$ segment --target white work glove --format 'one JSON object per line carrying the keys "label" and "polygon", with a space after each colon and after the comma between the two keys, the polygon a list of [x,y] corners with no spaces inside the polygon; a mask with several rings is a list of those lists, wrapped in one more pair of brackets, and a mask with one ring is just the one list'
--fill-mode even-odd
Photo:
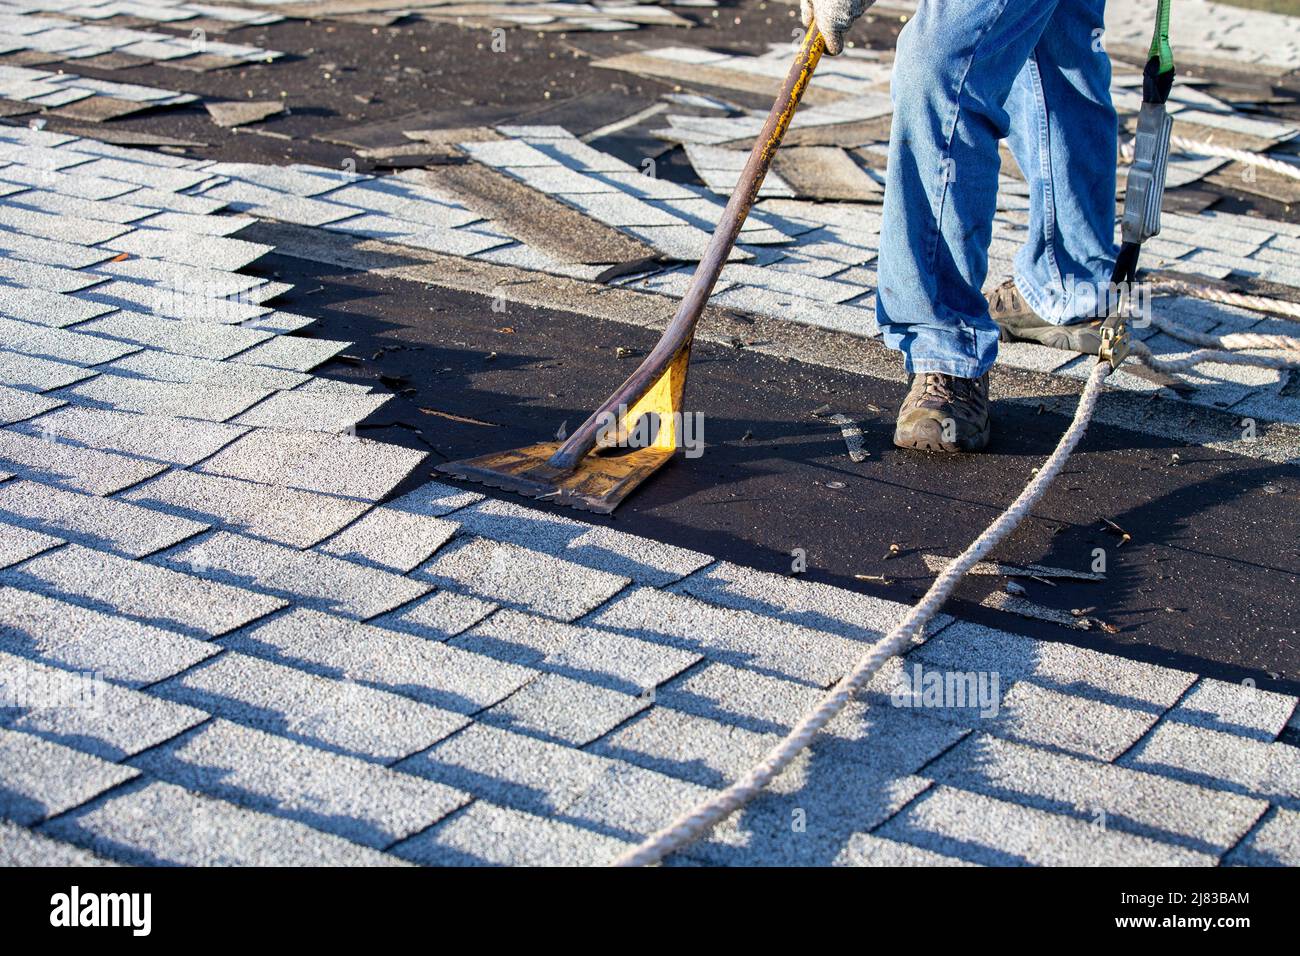
{"label": "white work glove", "polygon": [[824,38],[827,52],[831,55],[837,55],[842,52],[845,33],[875,0],[801,0],[803,26],[808,27],[815,21],[819,31]]}

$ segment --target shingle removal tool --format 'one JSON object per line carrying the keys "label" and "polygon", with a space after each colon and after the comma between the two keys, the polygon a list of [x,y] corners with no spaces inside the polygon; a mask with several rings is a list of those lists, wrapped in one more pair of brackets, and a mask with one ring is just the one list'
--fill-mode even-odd
{"label": "shingle removal tool", "polygon": [[695,329],[799,103],[826,46],[814,25],[805,34],[792,65],[676,313],[658,343],[626,381],[564,442],[548,442],[439,465],[439,470],[456,477],[593,512],[610,513],[640,485],[673,457],[678,447],[687,370]]}

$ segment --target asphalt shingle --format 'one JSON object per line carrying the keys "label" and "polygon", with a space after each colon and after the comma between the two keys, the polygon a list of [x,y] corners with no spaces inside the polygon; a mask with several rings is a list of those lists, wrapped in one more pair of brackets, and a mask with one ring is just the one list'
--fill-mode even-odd
{"label": "asphalt shingle", "polygon": [[0,465],[10,472],[47,485],[57,485],[64,489],[82,492],[92,496],[108,495],[158,474],[165,465],[111,452],[73,446],[47,439],[43,428],[36,435],[20,433],[31,429],[0,428]]}
{"label": "asphalt shingle", "polygon": [[319,547],[321,552],[351,561],[404,574],[419,566],[456,533],[458,526],[455,522],[385,507],[373,510]]}
{"label": "asphalt shingle", "polygon": [[453,645],[501,660],[603,686],[626,694],[641,695],[702,660],[698,654],[593,628],[576,626],[504,608],[470,631],[450,641]]}
{"label": "asphalt shingle", "polygon": [[1300,812],[1278,808],[1265,821],[1228,855],[1224,862],[1229,865],[1274,866],[1300,867]]}
{"label": "asphalt shingle", "polygon": [[648,696],[623,693],[547,672],[537,677],[507,699],[479,715],[482,722],[582,747],[591,743],[652,704]]}
{"label": "asphalt shingle", "polygon": [[824,687],[841,678],[864,649],[856,641],[831,633],[772,619],[757,613],[718,607],[691,597],[642,587],[630,589],[585,619],[583,623],[646,640],[700,653],[711,660],[751,669],[774,676]]}
{"label": "asphalt shingle", "polygon": [[81,448],[109,451],[145,459],[188,467],[208,457],[244,433],[245,429],[236,426],[150,414],[138,414],[75,406],[67,406],[16,427],[17,431]]}
{"label": "asphalt shingle", "polygon": [[[25,390],[29,392],[44,392],[80,381],[96,373],[76,366],[11,351],[0,350],[0,379],[6,383],[5,394],[18,390]],[[0,412],[0,423],[18,420],[26,416],[20,405],[16,417],[8,403],[16,399],[7,398]],[[59,403],[63,400],[45,399]]]}
{"label": "asphalt shingle", "polygon": [[217,648],[198,640],[12,587],[0,586],[0,649],[19,656],[49,663],[65,669],[103,673],[106,678],[131,686],[142,686],[169,677],[217,652]]}
{"label": "asphalt shingle", "polygon": [[103,552],[73,545],[40,556],[2,573],[2,581],[90,608],[195,635],[218,636],[286,605],[283,600],[138,561],[130,561]]}
{"label": "asphalt shingle", "polygon": [[312,431],[336,434],[350,431],[384,405],[392,396],[377,394],[364,394],[355,392],[307,391],[276,392],[234,419],[236,424],[293,431]]}
{"label": "asphalt shingle", "polygon": [[316,552],[303,551],[223,531],[219,531],[185,544],[155,560],[161,564],[218,581],[287,599],[298,605],[359,618],[368,618],[391,610],[428,592],[429,586],[389,572],[356,564]]}
{"label": "asphalt shingle", "polygon": [[457,539],[437,553],[432,560],[414,573],[414,577],[456,591],[460,591],[545,616],[570,621],[586,613],[609,599],[628,583],[628,578],[596,570],[513,545],[472,537]]}
{"label": "asphalt shingle", "polygon": [[26,734],[0,728],[0,800],[0,818],[29,826],[70,809],[138,775],[138,771]]}
{"label": "asphalt shingle", "polygon": [[1167,719],[1236,734],[1267,742],[1275,741],[1296,709],[1296,697],[1261,690],[1251,684],[1234,684],[1203,677],[1195,687],[1167,714]]}
{"label": "asphalt shingle", "polygon": [[176,785],[153,781],[147,785],[117,793],[52,822],[46,829],[50,834],[85,847],[101,855],[133,865],[240,866],[366,866],[394,865],[401,862],[374,850],[298,823],[238,807],[228,802],[191,793]]}
{"label": "asphalt shingle", "polygon": [[0,311],[7,317],[32,323],[60,328],[76,324],[114,311],[115,306],[88,301],[69,295],[32,288],[19,288],[0,286]]}
{"label": "asphalt shingle", "polygon": [[1032,865],[1065,866],[1214,866],[1217,857],[1034,809],[940,785],[932,789],[878,830],[876,835],[972,862],[995,866]]}
{"label": "asphalt shingle", "polygon": [[195,706],[229,720],[318,747],[380,763],[391,763],[434,744],[469,722],[463,716],[349,680],[328,679],[291,667],[229,651],[152,689],[158,696]]}
{"label": "asphalt shingle", "polygon": [[110,374],[104,374],[53,393],[58,397],[75,404],[122,412],[178,418],[203,420],[216,423],[225,422],[265,398],[270,392],[167,382]]}
{"label": "asphalt shingle", "polygon": [[264,483],[376,502],[388,493],[425,459],[425,453],[359,438],[320,434],[296,434],[257,429],[233,443],[199,468],[203,472]]}
{"label": "asphalt shingle", "polygon": [[1263,801],[1212,790],[1107,763],[1070,757],[980,735],[969,738],[925,769],[926,774],[951,786],[1091,822],[1218,856],[1234,846],[1268,808]]}
{"label": "asphalt shingle", "polygon": [[299,668],[328,678],[345,678],[459,713],[471,714],[497,703],[537,676],[535,671],[429,640],[304,609],[298,609],[225,638],[221,643],[228,648]]}
{"label": "asphalt shingle", "polygon": [[434,780],[501,805],[548,817],[569,806],[596,783],[613,762],[575,748],[476,722],[428,750],[415,755],[398,765],[398,769]]}
{"label": "asphalt shingle", "polygon": [[640,584],[662,587],[710,563],[710,556],[600,526],[593,525],[497,499],[488,499],[460,512],[455,518],[470,533],[494,540],[513,543],[535,551],[541,551],[584,566],[630,578]]}
{"label": "asphalt shingle", "polygon": [[[718,562],[672,586],[671,591],[690,595],[714,604],[758,613],[766,618],[871,643],[877,641],[895,625],[908,610],[907,606],[807,580],[753,570],[726,562]],[[927,630],[933,634],[952,619],[938,614]]]}
{"label": "asphalt shingle", "polygon": [[368,504],[348,499],[188,471],[171,470],[143,484],[123,492],[118,498],[142,507],[176,515],[294,548],[306,548],[318,543],[347,525],[368,509]]}
{"label": "asphalt shingle", "polygon": [[389,629],[436,641],[444,641],[470,628],[497,609],[497,604],[449,591],[436,591],[389,613],[373,619],[370,623]]}
{"label": "asphalt shingle", "polygon": [[200,321],[186,321],[155,316],[133,311],[121,310],[78,326],[79,331],[178,354],[214,360],[224,360],[266,340],[272,333],[247,328]]}
{"label": "asphalt shingle", "polygon": [[63,867],[108,866],[113,864],[86,851],[19,826],[0,821],[0,867]]}
{"label": "asphalt shingle", "polygon": [[1291,809],[1300,809],[1300,749],[1284,743],[1269,743],[1247,739],[1239,735],[1171,721],[1164,721],[1119,761],[1124,766],[1168,776],[1211,789],[1225,790],[1266,800]]}
{"label": "asphalt shingle", "polygon": [[[36,394],[32,392],[0,385],[0,426],[20,422],[58,407],[63,404],[62,400]],[[0,364],[4,355],[10,355],[14,353],[0,353]],[[0,365],[0,375],[4,372]]]}
{"label": "asphalt shingle", "polygon": [[470,796],[437,783],[299,743],[218,718],[199,729],[131,761],[136,767],[171,783],[279,817],[289,819],[379,850],[426,828],[467,802]]}
{"label": "asphalt shingle", "polygon": [[607,864],[628,848],[628,844],[594,832],[513,810],[497,807],[479,799],[444,823],[393,848],[391,853],[420,864],[438,866],[490,865],[533,866],[591,866]]}
{"label": "asphalt shingle", "polygon": [[[0,724],[115,762],[155,745],[207,719],[209,715],[106,680],[91,672],[68,671],[0,651]],[[6,709],[5,705],[16,702],[25,705]]]}
{"label": "asphalt shingle", "polygon": [[[31,481],[9,481],[0,487],[0,521],[55,535],[62,538],[127,557],[140,557],[173,545],[205,529],[205,524],[149,511],[118,500],[76,493]],[[31,471],[0,456],[0,461],[20,474]],[[150,466],[149,473],[156,473],[158,467]],[[26,439],[38,445],[44,445],[39,440]]]}

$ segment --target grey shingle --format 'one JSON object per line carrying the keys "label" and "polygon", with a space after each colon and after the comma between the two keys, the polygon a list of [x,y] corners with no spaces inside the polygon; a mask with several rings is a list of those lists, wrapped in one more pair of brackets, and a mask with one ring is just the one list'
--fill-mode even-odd
{"label": "grey shingle", "polygon": [[424,453],[364,439],[320,434],[294,434],[258,429],[236,441],[199,468],[202,472],[371,501],[380,500],[428,456]]}
{"label": "grey shingle", "polygon": [[488,865],[529,866],[593,866],[609,863],[628,847],[625,842],[566,824],[495,806],[480,800],[436,827],[393,848],[391,853],[421,864],[439,866]]}
{"label": "grey shingle", "polygon": [[452,640],[453,645],[502,660],[599,685],[627,694],[639,695],[670,679],[702,659],[698,654],[593,628],[580,627],[504,608],[468,632]]}
{"label": "grey shingle", "polygon": [[114,311],[116,306],[84,300],[75,296],[32,288],[19,288],[0,286],[0,312],[10,318],[37,324],[60,328],[76,324]]}
{"label": "grey shingle", "polygon": [[217,652],[217,648],[203,642],[112,615],[101,613],[12,587],[0,587],[0,647],[13,654],[53,664],[66,669],[102,672],[106,678],[132,686],[141,686],[168,677]]}
{"label": "grey shingle", "polygon": [[[97,373],[76,366],[11,351],[0,350],[0,380],[13,388],[6,388],[6,392],[16,389],[34,392],[44,392],[80,381]],[[0,411],[0,420],[18,420],[12,411]]]}
{"label": "grey shingle", "polygon": [[275,393],[239,416],[234,422],[241,425],[297,431],[316,431],[336,434],[349,431],[384,405],[392,396],[379,394],[292,391]]}
{"label": "grey shingle", "polygon": [[426,748],[467,724],[466,717],[352,681],[329,679],[294,668],[230,651],[150,690],[160,696],[200,708],[229,720],[295,740],[380,763],[391,763]]}
{"label": "grey shingle", "polygon": [[117,785],[138,775],[138,771],[26,734],[4,729],[0,729],[0,797],[0,818],[29,826],[74,807]]}
{"label": "grey shingle", "polygon": [[1237,735],[1186,724],[1165,721],[1120,760],[1124,766],[1168,776],[1211,789],[1223,790],[1268,800],[1291,809],[1300,809],[1300,749],[1284,743],[1265,743]]}
{"label": "grey shingle", "polygon": [[1235,845],[1267,808],[1266,802],[1206,789],[1160,776],[1091,760],[1084,760],[979,735],[968,739],[925,769],[927,775],[950,785],[1089,822],[1218,855]]}
{"label": "grey shingle", "polygon": [[476,722],[427,751],[414,755],[400,764],[398,769],[438,781],[501,805],[545,816],[555,814],[569,805],[596,783],[613,762],[578,749]]}
{"label": "grey shingle", "polygon": [[189,471],[171,470],[152,480],[123,492],[118,498],[147,508],[184,517],[295,548],[309,548],[347,525],[367,510],[367,504],[353,500]]}
{"label": "grey shingle", "polygon": [[911,655],[933,665],[955,671],[979,671],[999,674],[1004,689],[1014,682],[1026,677],[1047,688],[1157,714],[1173,705],[1196,679],[1194,674],[1118,657],[1059,642],[1039,641],[963,621],[956,623],[922,645]]}
{"label": "grey shingle", "polygon": [[77,298],[91,304],[99,304],[108,308],[119,308],[171,319],[218,324],[238,324],[267,314],[269,310],[250,301],[251,293],[229,298],[223,297],[219,292],[196,282],[192,288],[176,289],[164,284],[151,284],[132,281],[113,280],[75,294]]}
{"label": "grey shingle", "polygon": [[430,481],[417,489],[387,503],[386,508],[434,516],[442,516],[479,501],[485,497],[479,493],[454,487],[437,481]]}
{"label": "grey shingle", "polygon": [[327,677],[343,677],[459,713],[470,714],[497,703],[535,677],[537,672],[425,639],[308,610],[298,609],[224,639],[223,644],[231,649],[283,663]]}
{"label": "grey shingle", "polygon": [[430,587],[401,576],[314,552],[307,552],[222,531],[218,531],[184,545],[154,560],[161,564],[226,583],[288,599],[297,605],[329,611],[351,617],[368,618],[391,610],[426,593]]}
{"label": "grey shingle", "polygon": [[[135,162],[110,158],[101,158],[79,166],[76,173],[119,180],[169,192],[178,192],[211,178],[207,171],[171,168],[151,163]],[[137,202],[133,194],[130,201]]]}
{"label": "grey shingle", "polygon": [[0,821],[0,867],[23,867],[108,866],[113,864],[81,849],[24,828]]}
{"label": "grey shingle", "polygon": [[208,457],[243,433],[247,429],[198,420],[167,417],[155,414],[137,414],[84,407],[67,406],[16,427],[18,431],[78,447],[110,451],[136,457],[183,466],[190,466]]}
{"label": "grey shingle", "polygon": [[292,820],[379,850],[424,829],[467,802],[471,797],[452,788],[351,757],[335,754],[218,718],[200,729],[131,761],[140,769],[176,785],[221,798],[245,807]]}
{"label": "grey shingle", "polygon": [[54,393],[73,403],[111,410],[132,412],[143,415],[198,419],[213,422],[225,422],[264,398],[269,392],[157,381],[119,375],[105,374]]}
{"label": "grey shingle", "polygon": [[319,551],[344,559],[404,574],[412,570],[427,559],[456,533],[458,525],[453,521],[381,507],[373,510],[319,547]]}
{"label": "grey shingle", "polygon": [[57,535],[66,539],[131,557],[139,557],[172,545],[202,530],[207,526],[189,520],[151,512],[120,501],[80,494],[29,481],[10,481],[0,487],[0,516],[6,522]]}
{"label": "grey shingle", "polygon": [[[802,579],[748,569],[726,562],[718,562],[671,587],[672,592],[688,594],[714,604],[758,613],[770,619],[873,643],[890,630],[910,608],[905,605]],[[952,619],[938,614],[927,630],[932,635]]]}
{"label": "grey shingle", "polygon": [[480,719],[487,723],[579,746],[591,743],[651,704],[648,696],[623,693],[554,674],[541,674],[510,697],[480,715]]}
{"label": "grey shingle", "polygon": [[896,867],[905,866],[928,867],[941,866],[970,867],[972,863],[910,845],[863,833],[857,833],[852,836],[834,861],[835,866],[870,867]]}
{"label": "grey shingle", "polygon": [[1131,866],[1214,865],[1216,857],[1085,823],[1078,820],[939,785],[876,831],[876,835],[984,865]]}
{"label": "grey shingle", "polygon": [[16,205],[56,215],[69,216],[122,224],[135,222],[152,214],[153,210],[132,205],[126,200],[113,202],[83,197],[75,197],[62,193],[40,189],[28,189],[10,201]]}
{"label": "grey shingle", "polygon": [[853,639],[777,620],[758,613],[721,608],[690,597],[648,588],[633,588],[582,622],[646,640],[697,651],[712,660],[818,686],[827,686],[842,677],[864,648]]}
{"label": "grey shingle", "polygon": [[656,703],[676,710],[739,726],[760,733],[784,732],[794,725],[824,695],[821,689],[772,677],[756,671],[711,662],[702,667],[696,668],[660,688],[656,694]]}
{"label": "grey shingle", "polygon": [[1203,677],[1196,686],[1167,714],[1167,719],[1237,734],[1268,742],[1277,738],[1296,709],[1296,697],[1261,690],[1248,684],[1234,684]]}
{"label": "grey shingle", "polygon": [[43,431],[38,433],[41,437],[8,429],[0,429],[0,463],[6,470],[33,480],[95,495],[108,495],[161,472],[166,466],[133,457],[109,452],[77,447],[45,438]]}
{"label": "grey shingle", "polygon": [[1300,866],[1300,812],[1280,808],[1276,808],[1266,820],[1226,857],[1224,862],[1229,865],[1268,866]]}
{"label": "grey shingle", "polygon": [[25,528],[5,523],[0,523],[0,569],[25,560],[59,545],[63,543],[61,539]]}
{"label": "grey shingle", "polygon": [[498,605],[473,597],[443,590],[427,595],[392,612],[374,619],[370,623],[392,630],[411,634],[431,640],[444,641],[470,628],[497,609]]}
{"label": "grey shingle", "polygon": [[225,359],[267,339],[271,334],[242,327],[197,321],[182,321],[122,310],[79,326],[80,331],[185,355],[218,360]]}
{"label": "grey shingle", "polygon": [[899,811],[930,784],[917,776],[899,776],[856,764],[843,764],[805,752],[744,810],[721,822],[707,838],[685,849],[687,856],[716,865],[831,865],[855,833],[868,831]]}
{"label": "grey shingle", "polygon": [[83,366],[90,366],[122,357],[138,350],[138,345],[119,342],[76,331],[48,328],[0,318],[0,336],[9,350],[27,355]]}
{"label": "grey shingle", "polygon": [[387,855],[298,823],[241,808],[224,801],[191,793],[170,783],[152,782],[147,785],[117,793],[51,823],[46,829],[50,834],[84,846],[97,853],[134,865],[239,866],[379,866],[400,863]]}
{"label": "grey shingle", "polygon": [[561,818],[581,826],[627,840],[639,840],[675,819],[681,812],[713,794],[703,787],[626,763],[610,761],[591,785],[577,799],[564,806]]}
{"label": "grey shingle", "polygon": [[541,551],[585,566],[631,578],[638,583],[662,587],[710,563],[709,556],[601,526],[597,526],[497,499],[488,499],[457,514],[457,519],[467,531],[485,538],[513,543],[536,551]]}
{"label": "grey shingle", "polygon": [[327,361],[346,349],[351,343],[340,341],[310,338],[292,335],[279,335],[237,356],[233,361],[254,365],[271,367],[302,372],[306,372]]}
{"label": "grey shingle", "polygon": [[294,388],[309,380],[307,375],[285,370],[239,364],[232,361],[219,361],[144,349],[107,364],[106,369],[122,375],[129,375],[169,382],[189,383],[226,388],[259,391]]}
{"label": "grey shingle", "polygon": [[260,277],[153,259],[128,258],[123,260],[110,260],[92,267],[92,271],[105,280],[114,277],[126,281],[113,283],[113,287],[120,289],[129,284],[173,290],[207,298],[223,298],[237,295],[247,302],[252,291],[268,284],[267,280]]}
{"label": "grey shingle", "polygon": [[95,246],[130,233],[132,229],[128,226],[100,222],[83,218],[48,214],[20,208],[12,205],[0,206],[0,225],[26,236],[64,243],[69,242],[85,246]]}
{"label": "grey shingle", "polygon": [[12,232],[0,230],[0,250],[15,258],[45,264],[71,268],[81,268],[101,262],[112,257],[113,253],[109,250],[97,247],[89,247]]}
{"label": "grey shingle", "polygon": [[[20,422],[64,404],[61,400],[39,395],[21,389],[0,385],[0,426]],[[14,353],[0,353],[0,375],[3,375],[4,357]],[[34,361],[26,358],[27,362]]]}
{"label": "grey shingle", "polygon": [[162,568],[73,545],[35,558],[3,573],[6,583],[40,592],[87,607],[192,634],[218,636],[286,605],[283,600]]}
{"label": "grey shingle", "polygon": [[760,760],[779,738],[776,734],[762,734],[656,705],[642,716],[622,727],[590,748],[593,753],[628,762],[707,787],[723,787]]}
{"label": "grey shingle", "polygon": [[[0,709],[0,724],[116,762],[155,745],[207,719],[207,714],[106,680],[89,672],[71,672],[0,651],[0,685],[25,691],[20,698],[27,706],[10,710]],[[43,687],[57,696],[42,698]]]}
{"label": "grey shingle", "polygon": [[433,584],[561,620],[573,620],[609,599],[628,583],[627,578],[588,568],[516,546],[467,536],[441,549],[431,560],[412,575]]}

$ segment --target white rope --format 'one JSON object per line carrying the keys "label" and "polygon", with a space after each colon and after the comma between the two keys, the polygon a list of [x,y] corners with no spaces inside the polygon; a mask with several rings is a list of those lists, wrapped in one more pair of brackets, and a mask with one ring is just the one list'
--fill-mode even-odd
{"label": "white rope", "polygon": [[1187,370],[1197,365],[1208,362],[1259,367],[1281,370],[1300,368],[1300,357],[1292,358],[1241,354],[1237,352],[1214,349],[1200,349],[1182,358],[1174,359],[1159,358],[1141,341],[1133,340],[1130,345],[1130,353],[1133,358],[1157,372],[1173,374]]}
{"label": "white rope", "polygon": [[[1288,177],[1300,179],[1300,165],[1256,152],[1212,143],[1187,137],[1171,136],[1171,145],[1187,153],[1205,156],[1218,157],[1269,170]],[[1120,157],[1123,162],[1131,163],[1134,159],[1135,151],[1133,140],[1127,140],[1120,146]]]}
{"label": "white rope", "polygon": [[1210,285],[1172,278],[1160,278],[1147,283],[1150,290],[1157,293],[1186,295],[1217,303],[1229,305],[1252,311],[1266,312],[1300,320],[1300,304],[1272,298],[1231,292]]}
{"label": "white rope", "polygon": [[761,792],[770,781],[777,777],[887,661],[915,642],[966,573],[1015,528],[1051,485],[1086,431],[1110,367],[1099,360],[1086,382],[1073,420],[1051,455],[1012,504],[959,556],[937,578],[921,600],[881,642],[875,644],[767,756],[731,786],[700,803],[614,861],[614,866],[638,866],[659,863],[669,854],[695,841]]}

